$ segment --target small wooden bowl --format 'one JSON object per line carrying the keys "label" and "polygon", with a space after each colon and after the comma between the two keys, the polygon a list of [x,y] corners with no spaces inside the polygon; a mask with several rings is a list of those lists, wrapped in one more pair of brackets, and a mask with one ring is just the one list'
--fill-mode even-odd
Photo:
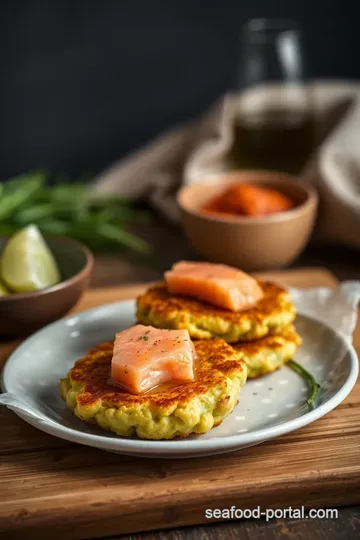
{"label": "small wooden bowl", "polygon": [[[238,267],[248,271],[274,269],[288,265],[296,259],[308,243],[315,223],[318,199],[316,192],[311,186],[291,176],[282,173],[263,171],[235,171],[210,180],[207,184],[188,185],[180,189],[177,199],[181,210],[183,227],[193,246],[208,260]],[[203,204],[214,196],[221,193],[226,186],[239,183],[256,184],[274,188],[288,196],[295,202],[295,206],[290,210],[262,217],[230,216],[223,217],[203,213],[199,210]]]}
{"label": "small wooden bowl", "polygon": [[[17,293],[0,297],[0,338],[13,338],[28,335],[45,325],[65,315],[77,302],[89,284],[94,261],[92,253],[85,245],[66,237],[45,235],[45,239],[57,262],[62,276],[62,281],[58,284],[38,291],[26,293]],[[7,239],[6,237],[0,237],[0,253]]]}

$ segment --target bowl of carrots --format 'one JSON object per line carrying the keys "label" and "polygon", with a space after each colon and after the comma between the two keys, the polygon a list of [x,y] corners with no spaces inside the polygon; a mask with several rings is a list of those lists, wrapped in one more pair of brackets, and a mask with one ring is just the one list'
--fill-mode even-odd
{"label": "bowl of carrots", "polygon": [[280,268],[291,264],[300,254],[306,246],[311,236],[316,218],[318,198],[314,188],[295,177],[282,173],[266,171],[234,171],[207,180],[203,183],[184,186],[178,193],[178,203],[180,208],[184,230],[195,249],[207,259],[212,261],[236,266],[248,271]]}

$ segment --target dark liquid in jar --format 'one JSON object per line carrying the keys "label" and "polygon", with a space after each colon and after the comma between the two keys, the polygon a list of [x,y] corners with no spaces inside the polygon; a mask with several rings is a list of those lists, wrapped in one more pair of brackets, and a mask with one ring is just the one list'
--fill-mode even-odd
{"label": "dark liquid in jar", "polygon": [[310,156],[315,144],[314,119],[310,112],[297,110],[275,109],[269,109],[258,113],[244,114],[235,118],[234,129],[234,143],[231,154],[231,162],[235,167],[245,169],[262,169],[275,170],[295,174],[300,173]]}

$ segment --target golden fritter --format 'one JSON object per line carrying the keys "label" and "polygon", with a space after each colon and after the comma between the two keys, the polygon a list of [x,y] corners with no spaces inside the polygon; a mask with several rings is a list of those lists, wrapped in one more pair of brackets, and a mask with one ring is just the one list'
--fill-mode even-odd
{"label": "golden fritter", "polygon": [[274,335],[268,335],[258,340],[246,342],[240,342],[232,345],[235,350],[241,354],[247,365],[248,369],[248,378],[254,378],[272,372],[281,367],[293,357],[297,348],[302,342],[301,338],[297,333],[293,325],[289,325],[282,330],[280,334]]}
{"label": "golden fritter", "polygon": [[234,349],[221,339],[194,341],[197,354],[196,378],[193,382],[169,384],[142,395],[134,395],[108,383],[113,347],[113,342],[107,342],[89,350],[88,354],[77,361],[66,377],[60,382],[60,392],[68,407],[82,420],[93,423],[122,436],[136,436],[147,439],[171,439],[177,436],[185,437],[192,433],[202,434],[217,426],[234,408],[241,388],[246,382],[247,370],[246,363]]}
{"label": "golden fritter", "polygon": [[282,328],[294,321],[296,313],[288,292],[279,285],[268,282],[259,282],[265,295],[255,306],[245,311],[233,312],[193,299],[184,296],[170,294],[164,283],[152,287],[137,299],[137,318],[139,322],[160,328],[177,329],[187,329],[191,337],[200,339],[221,338],[230,343],[257,339],[271,333],[280,332]]}

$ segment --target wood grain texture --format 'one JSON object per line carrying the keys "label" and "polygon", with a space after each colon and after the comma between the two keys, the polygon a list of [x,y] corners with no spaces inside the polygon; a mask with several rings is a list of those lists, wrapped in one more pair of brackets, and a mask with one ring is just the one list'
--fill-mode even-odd
{"label": "wood grain texture", "polygon": [[[291,506],[302,505],[320,507],[360,503],[360,387],[359,382],[349,397],[336,410],[317,422],[300,430],[245,450],[220,456],[182,460],[140,459],[117,455],[73,444],[50,436],[28,425],[6,409],[0,409],[1,440],[0,447],[0,491],[3,495],[0,507],[0,531],[6,539],[93,538],[187,525],[206,523],[204,508],[225,508],[235,504],[238,508]],[[334,286],[337,282],[332,275],[319,268],[274,273],[269,278],[291,285],[306,287],[323,285]],[[144,286],[132,286],[127,288],[113,288],[90,291],[77,306],[76,310],[135,296]],[[4,360],[13,348],[13,343],[0,346],[0,356]],[[355,345],[360,348],[359,332],[355,335]]]}

